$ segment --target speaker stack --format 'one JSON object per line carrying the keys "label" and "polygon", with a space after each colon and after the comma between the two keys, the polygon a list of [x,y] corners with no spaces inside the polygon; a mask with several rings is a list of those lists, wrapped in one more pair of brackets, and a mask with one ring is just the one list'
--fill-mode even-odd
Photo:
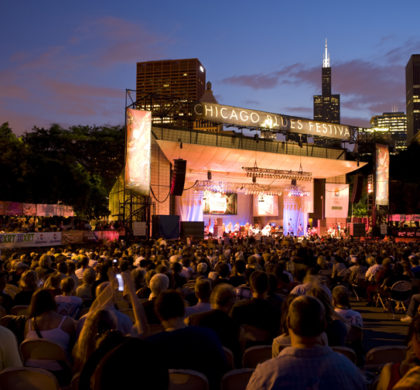
{"label": "speaker stack", "polygon": [[180,159],[175,159],[174,162],[174,168],[172,176],[171,185],[170,191],[171,195],[177,196],[181,196],[183,192],[185,180],[186,168],[186,160]]}

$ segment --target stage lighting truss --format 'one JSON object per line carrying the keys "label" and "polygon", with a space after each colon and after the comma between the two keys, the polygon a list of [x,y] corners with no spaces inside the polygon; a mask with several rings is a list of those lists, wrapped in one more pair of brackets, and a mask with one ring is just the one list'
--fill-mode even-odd
{"label": "stage lighting truss", "polygon": [[300,170],[301,171],[284,170],[264,168],[260,168],[256,166],[251,167],[241,167],[246,173],[247,177],[256,178],[282,179],[290,180],[303,181],[312,181],[312,172],[307,172]]}
{"label": "stage lighting truss", "polygon": [[281,195],[283,191],[282,188],[274,187],[269,186],[271,185],[266,185],[255,183],[245,183],[223,182],[216,182],[208,180],[197,180],[194,186],[194,191],[229,193],[243,193],[247,195],[256,195],[260,194],[273,195]]}

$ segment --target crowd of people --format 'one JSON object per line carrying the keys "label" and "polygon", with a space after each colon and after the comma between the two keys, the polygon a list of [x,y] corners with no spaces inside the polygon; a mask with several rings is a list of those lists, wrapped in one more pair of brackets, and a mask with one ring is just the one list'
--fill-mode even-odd
{"label": "crowd of people", "polygon": [[71,230],[119,230],[125,226],[119,221],[94,221],[94,224],[76,217],[70,217],[52,216],[48,217],[34,216],[0,216],[0,233],[8,233],[17,232],[21,233],[36,232],[55,232]]}
{"label": "crowd of people", "polygon": [[[271,345],[273,358],[257,366],[248,383],[248,389],[365,389],[369,383],[362,370],[365,354],[362,341],[363,320],[361,314],[351,308],[351,295],[358,296],[374,306],[379,292],[383,299],[392,294],[393,283],[403,280],[412,283],[415,289],[420,278],[420,242],[398,243],[391,241],[360,241],[351,239],[315,238],[299,240],[290,236],[278,236],[259,241],[252,237],[237,237],[202,240],[147,240],[129,245],[119,242],[87,247],[58,247],[47,250],[11,250],[2,253],[0,267],[0,370],[25,364],[53,371],[62,384],[69,384],[72,378],[77,378],[78,389],[130,388],[133,380],[139,388],[168,389],[169,369],[190,369],[203,373],[208,380],[210,389],[219,389],[223,375],[233,368],[240,368],[245,349],[257,345]],[[408,381],[420,388],[420,320],[415,311],[420,301],[420,295],[414,295],[409,315],[411,329],[407,360],[381,388],[398,389]],[[44,339],[56,343],[65,351],[71,364],[70,372],[54,361],[22,360],[18,347],[32,339]],[[331,348],[345,345],[355,351],[358,366]],[[24,314],[18,315],[15,308],[25,308]]]}

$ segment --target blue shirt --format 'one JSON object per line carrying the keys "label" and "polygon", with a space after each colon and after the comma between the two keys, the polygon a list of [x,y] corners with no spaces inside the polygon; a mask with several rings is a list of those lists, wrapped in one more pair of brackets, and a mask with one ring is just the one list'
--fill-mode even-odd
{"label": "blue shirt", "polygon": [[367,389],[364,380],[358,369],[348,358],[333,351],[330,347],[324,346],[316,346],[311,348],[304,348],[288,347],[282,350],[277,357],[258,365],[248,383],[247,390],[278,390],[282,389],[305,390],[328,390],[332,389],[347,390]]}

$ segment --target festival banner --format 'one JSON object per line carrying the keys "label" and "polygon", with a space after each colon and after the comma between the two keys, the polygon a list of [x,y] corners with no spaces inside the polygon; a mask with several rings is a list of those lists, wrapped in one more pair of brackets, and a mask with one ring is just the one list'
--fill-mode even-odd
{"label": "festival banner", "polygon": [[325,218],[347,218],[348,214],[349,192],[349,184],[338,184],[326,183],[325,188]]}
{"label": "festival banner", "polygon": [[4,215],[13,216],[20,216],[23,214],[22,203],[14,202],[4,202]]}
{"label": "festival banner", "polygon": [[142,195],[148,196],[150,192],[151,170],[151,112],[131,109],[127,109],[126,115],[127,125],[127,141],[125,175],[125,183],[128,188]]}
{"label": "festival banner", "polygon": [[23,203],[22,206],[23,211],[23,215],[28,216],[36,216],[37,214],[37,209],[36,204],[28,203]]}
{"label": "festival banner", "polygon": [[375,199],[376,205],[387,206],[389,205],[389,188],[388,184],[389,180],[389,160],[390,162],[388,146],[376,144],[376,201]]}
{"label": "festival banner", "polygon": [[75,230],[71,230],[73,231],[68,231],[62,232],[62,244],[64,245],[71,244],[75,244],[82,243],[83,241],[83,231]]}
{"label": "festival banner", "polygon": [[62,241],[62,232],[41,232],[43,233],[34,232],[32,233],[8,233],[0,234],[0,248],[10,248],[33,247],[37,247],[50,246],[61,245]]}

